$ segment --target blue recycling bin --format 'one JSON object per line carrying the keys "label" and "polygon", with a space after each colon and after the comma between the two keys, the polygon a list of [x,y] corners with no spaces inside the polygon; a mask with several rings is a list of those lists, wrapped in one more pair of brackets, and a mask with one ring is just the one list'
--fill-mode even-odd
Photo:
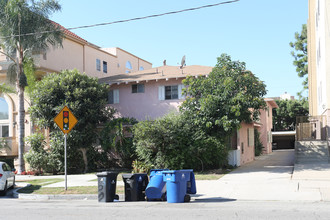
{"label": "blue recycling bin", "polygon": [[145,191],[146,196],[148,201],[157,200],[166,200],[166,182],[163,181],[163,171],[167,171],[169,169],[152,169],[150,172],[150,180],[148,185]]}
{"label": "blue recycling bin", "polygon": [[193,170],[171,170],[167,171],[163,171],[163,179],[166,183],[167,193],[167,202],[170,203],[182,203],[186,201],[190,201],[190,196],[186,193],[195,194],[196,192],[196,187],[195,180],[193,172]]}

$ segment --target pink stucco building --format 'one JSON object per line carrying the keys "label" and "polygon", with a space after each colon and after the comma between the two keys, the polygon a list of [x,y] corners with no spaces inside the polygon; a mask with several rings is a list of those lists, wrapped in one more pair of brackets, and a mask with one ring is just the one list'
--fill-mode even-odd
{"label": "pink stucco building", "polygon": [[[122,74],[110,77],[100,79],[100,83],[106,83],[110,85],[109,100],[109,104],[118,111],[118,117],[133,117],[138,120],[155,119],[171,112],[177,112],[180,105],[185,97],[180,94],[183,87],[182,82],[187,76],[202,77],[206,77],[212,71],[212,67],[195,65],[182,67],[178,66],[165,66],[153,68],[128,74]],[[249,124],[243,122],[240,128],[234,136],[231,143],[232,149],[229,154],[228,160],[231,165],[236,166],[253,161],[255,157],[254,144],[254,129],[257,128],[261,134],[261,141],[264,147],[264,153],[270,153],[272,150],[271,140],[272,118],[272,109],[277,106],[274,100],[270,99],[265,99],[267,106],[266,110],[261,110],[260,121]]]}

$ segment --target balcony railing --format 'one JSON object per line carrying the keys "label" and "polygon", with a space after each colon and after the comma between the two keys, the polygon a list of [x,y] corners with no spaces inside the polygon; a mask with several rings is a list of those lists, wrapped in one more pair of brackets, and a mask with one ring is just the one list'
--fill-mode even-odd
{"label": "balcony railing", "polygon": [[297,141],[312,140],[327,140],[328,136],[328,131],[327,120],[326,116],[299,116],[298,118],[297,116],[296,137]]}

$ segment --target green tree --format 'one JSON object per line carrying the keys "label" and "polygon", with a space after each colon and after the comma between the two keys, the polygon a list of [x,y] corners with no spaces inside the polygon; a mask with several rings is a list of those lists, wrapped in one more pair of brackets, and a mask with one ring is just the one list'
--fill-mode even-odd
{"label": "green tree", "polygon": [[301,100],[276,100],[276,102],[279,107],[275,109],[274,108],[273,120],[274,130],[277,131],[291,131],[295,130],[296,122],[296,117],[299,116],[308,116],[309,112],[308,102],[305,98]]}
{"label": "green tree", "polygon": [[[35,89],[31,95],[31,100],[33,104],[29,109],[31,116],[39,127],[46,127],[50,129],[51,134],[59,129],[55,124],[53,120],[65,105],[69,107],[78,120],[77,124],[74,128],[68,135],[67,143],[68,147],[68,162],[71,156],[73,161],[76,160],[79,164],[83,158],[84,169],[79,172],[87,171],[88,167],[87,163],[88,159],[86,155],[96,141],[98,136],[97,125],[111,119],[114,112],[111,108],[105,108],[108,96],[108,89],[107,85],[101,85],[96,78],[92,78],[78,72],[78,70],[66,70],[59,73],[50,74],[37,83]],[[72,162],[71,167],[76,166]]]}
{"label": "green tree", "polygon": [[259,117],[259,109],[264,108],[265,104],[263,96],[266,94],[265,84],[261,81],[253,74],[246,70],[245,62],[232,61],[229,55],[223,54],[218,58],[218,62],[208,77],[187,77],[183,82],[186,87],[184,91],[186,98],[181,107],[181,112],[185,115],[186,119],[191,121],[191,124],[198,126],[208,134],[215,137],[222,138],[228,137],[239,128],[241,122],[251,122]]}
{"label": "green tree", "polygon": [[297,32],[295,34],[295,42],[290,42],[290,46],[295,50],[290,52],[294,59],[293,63],[295,67],[296,65],[296,73],[297,71],[299,77],[305,78],[303,82],[304,89],[308,89],[308,65],[307,44],[307,28],[306,24],[303,24],[302,27],[301,33]]}
{"label": "green tree", "polygon": [[25,62],[32,57],[32,53],[39,53],[44,52],[51,46],[57,46],[61,45],[63,35],[59,27],[49,20],[48,16],[54,12],[59,11],[61,8],[59,4],[56,0],[41,0],[37,1],[19,0],[0,0],[0,46],[2,50],[0,52],[4,54],[12,61],[12,65],[8,69],[7,74],[15,83],[19,100],[18,105],[18,152],[19,166],[18,173],[24,172],[24,162],[23,158],[24,148],[25,117],[24,98],[24,91],[27,84],[27,78],[23,67]]}

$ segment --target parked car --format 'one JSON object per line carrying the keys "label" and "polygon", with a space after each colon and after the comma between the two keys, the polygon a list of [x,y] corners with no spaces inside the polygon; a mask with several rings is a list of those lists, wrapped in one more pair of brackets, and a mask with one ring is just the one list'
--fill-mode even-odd
{"label": "parked car", "polygon": [[0,195],[3,196],[4,196],[9,188],[13,188],[15,184],[15,169],[12,169],[8,164],[4,162],[0,162]]}

